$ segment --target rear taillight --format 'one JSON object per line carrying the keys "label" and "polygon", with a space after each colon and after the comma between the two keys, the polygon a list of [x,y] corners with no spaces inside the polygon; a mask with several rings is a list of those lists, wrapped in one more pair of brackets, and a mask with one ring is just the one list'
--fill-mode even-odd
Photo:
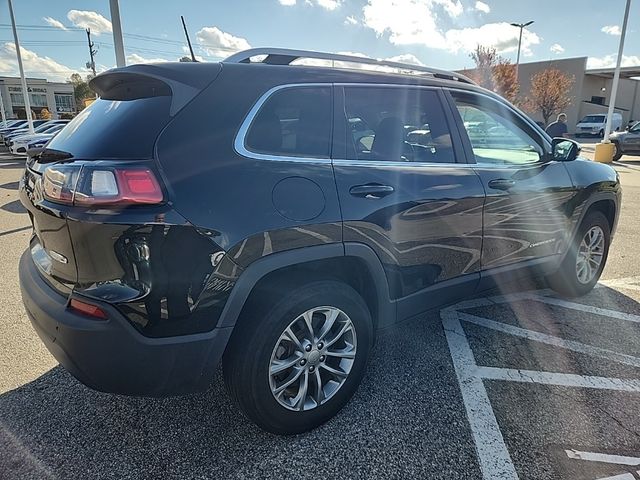
{"label": "rear taillight", "polygon": [[44,169],[43,182],[44,197],[53,202],[85,206],[100,205],[116,205],[157,204],[163,202],[163,192],[152,170],[146,167],[135,166],[119,167],[92,166],[86,165],[55,165]]}

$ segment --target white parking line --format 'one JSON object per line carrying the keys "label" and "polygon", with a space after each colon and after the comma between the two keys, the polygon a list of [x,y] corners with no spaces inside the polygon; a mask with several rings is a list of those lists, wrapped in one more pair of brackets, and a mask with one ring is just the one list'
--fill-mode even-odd
{"label": "white parking line", "polygon": [[[640,392],[640,380],[625,379],[580,375],[569,373],[537,371],[481,366],[477,364],[461,322],[468,322],[482,327],[553,346],[635,367],[640,367],[640,358],[606,349],[522,328],[470,314],[460,310],[517,301],[530,300],[588,313],[594,313],[625,321],[640,323],[640,316],[581,304],[546,296],[550,292],[543,290],[476,299],[461,302],[440,312],[445,333],[475,444],[482,473],[484,479],[519,479],[500,430],[484,384],[484,380],[495,380],[532,383],[556,386],[601,389],[628,392]],[[608,479],[633,479],[633,474],[623,474]],[[610,456],[617,459],[631,457]]]}
{"label": "white parking line", "polygon": [[640,465],[640,458],[634,457],[614,455],[591,452],[572,450],[565,450],[566,454],[568,458],[589,461],[615,464],[632,466],[636,466]]}
{"label": "white parking line", "polygon": [[628,380],[624,379],[563,373],[512,369],[479,366],[477,369],[476,374],[484,379],[491,380],[501,380],[514,382],[533,383],[560,386],[588,388],[632,392],[640,392],[640,380]]}
{"label": "white parking line", "polygon": [[640,358],[625,354],[618,353],[610,350],[585,344],[575,341],[562,339],[562,338],[526,329],[465,313],[456,311],[458,318],[469,323],[472,323],[490,329],[542,343],[601,358],[636,367],[640,367]]}
{"label": "white parking line", "polygon": [[463,329],[454,311],[448,309],[441,312],[442,320],[467,414],[474,440],[482,473],[485,479],[501,479],[506,480],[519,479],[505,443],[483,383],[482,378],[474,374],[477,368],[476,362]]}

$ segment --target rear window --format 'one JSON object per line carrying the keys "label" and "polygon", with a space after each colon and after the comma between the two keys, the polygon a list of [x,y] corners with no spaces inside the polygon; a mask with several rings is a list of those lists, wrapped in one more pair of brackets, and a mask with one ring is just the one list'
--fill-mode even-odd
{"label": "rear window", "polygon": [[331,131],[331,87],[300,87],[298,88],[288,88],[275,93],[267,100],[252,122],[245,140],[245,147],[249,150],[257,153],[281,156],[329,158],[330,153]]}
{"label": "rear window", "polygon": [[98,99],[76,117],[49,143],[48,148],[69,152],[76,158],[90,159],[151,158],[153,154],[153,146],[158,135],[170,118],[169,112],[172,96],[157,96],[124,101]]}

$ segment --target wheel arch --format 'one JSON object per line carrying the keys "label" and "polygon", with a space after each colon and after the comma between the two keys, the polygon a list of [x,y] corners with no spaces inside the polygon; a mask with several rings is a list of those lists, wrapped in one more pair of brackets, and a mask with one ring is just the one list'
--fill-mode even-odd
{"label": "wheel arch", "polygon": [[362,297],[370,310],[375,328],[386,326],[395,321],[395,303],[390,300],[389,289],[382,265],[378,257],[370,247],[357,243],[334,243],[300,248],[272,254],[255,261],[247,267],[239,278],[226,303],[218,327],[234,327],[244,307],[255,292],[263,291],[276,285],[282,288],[288,285],[298,285],[306,281],[322,279],[333,279],[343,281],[353,287]]}

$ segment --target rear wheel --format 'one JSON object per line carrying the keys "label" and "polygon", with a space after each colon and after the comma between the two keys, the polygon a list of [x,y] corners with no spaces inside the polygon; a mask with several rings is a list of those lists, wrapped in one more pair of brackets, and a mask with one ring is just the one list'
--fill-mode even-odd
{"label": "rear wheel", "polygon": [[548,277],[549,285],[558,292],[567,296],[578,296],[583,295],[591,291],[598,281],[606,263],[610,241],[610,229],[608,221],[601,212],[595,211],[588,214],[579,228],[575,239],[557,272]]}
{"label": "rear wheel", "polygon": [[254,300],[248,307],[235,332],[223,360],[223,370],[226,385],[231,395],[245,414],[263,429],[276,434],[296,434],[313,429],[333,417],[348,401],[356,390],[364,374],[373,338],[372,320],[367,306],[357,292],[347,285],[334,281],[319,281],[298,288],[277,299],[263,297]]}

